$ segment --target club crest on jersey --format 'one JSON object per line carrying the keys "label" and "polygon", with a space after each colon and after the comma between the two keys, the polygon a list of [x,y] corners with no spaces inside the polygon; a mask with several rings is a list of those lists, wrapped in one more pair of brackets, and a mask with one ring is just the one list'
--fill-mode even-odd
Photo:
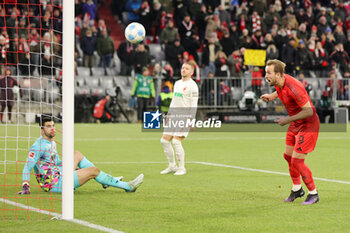
{"label": "club crest on jersey", "polygon": [[184,87],[183,90],[183,92],[188,88],[186,87]]}
{"label": "club crest on jersey", "polygon": [[35,153],[33,152],[29,152],[29,155],[28,153],[29,158],[32,158],[33,159],[35,155]]}

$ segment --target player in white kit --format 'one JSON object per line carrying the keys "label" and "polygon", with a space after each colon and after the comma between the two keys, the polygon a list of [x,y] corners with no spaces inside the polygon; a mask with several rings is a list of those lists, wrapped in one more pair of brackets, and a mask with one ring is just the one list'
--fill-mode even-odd
{"label": "player in white kit", "polygon": [[[194,71],[195,63],[190,61],[182,64],[181,73],[182,79],[175,82],[174,89],[174,93],[165,123],[163,127],[164,129],[163,135],[160,141],[163,147],[164,151],[170,165],[164,170],[159,173],[166,174],[175,172],[174,175],[182,175],[186,174],[185,163],[185,153],[182,144],[182,140],[186,138],[191,127],[186,126],[186,121],[194,119],[196,114],[198,99],[198,86],[192,78]],[[174,153],[176,156],[180,167],[177,167]],[[173,146],[170,144],[172,139]]]}

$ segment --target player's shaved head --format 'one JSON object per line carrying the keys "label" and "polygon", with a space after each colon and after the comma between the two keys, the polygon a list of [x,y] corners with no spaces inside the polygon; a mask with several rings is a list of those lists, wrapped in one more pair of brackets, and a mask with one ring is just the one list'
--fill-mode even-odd
{"label": "player's shaved head", "polygon": [[272,66],[273,64],[274,68],[274,72],[276,73],[280,73],[282,77],[283,76],[286,65],[286,64],[279,60],[275,59],[271,60],[268,60],[266,64],[268,66]]}

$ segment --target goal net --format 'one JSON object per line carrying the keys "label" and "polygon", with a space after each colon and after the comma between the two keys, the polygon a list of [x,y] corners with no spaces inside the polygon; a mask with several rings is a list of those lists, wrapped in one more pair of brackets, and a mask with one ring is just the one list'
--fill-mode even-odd
{"label": "goal net", "polygon": [[39,124],[40,117],[44,115],[52,116],[57,129],[54,139],[60,159],[62,159],[62,72],[63,57],[62,52],[63,30],[63,0],[4,0],[0,5],[0,101],[1,105],[0,118],[0,199],[1,210],[4,220],[23,219],[47,219],[62,213],[62,198],[60,193],[45,192],[39,185],[36,179],[34,168],[30,174],[30,195],[16,195],[22,188],[23,168],[30,153],[29,150],[35,140],[41,136],[41,132]]}

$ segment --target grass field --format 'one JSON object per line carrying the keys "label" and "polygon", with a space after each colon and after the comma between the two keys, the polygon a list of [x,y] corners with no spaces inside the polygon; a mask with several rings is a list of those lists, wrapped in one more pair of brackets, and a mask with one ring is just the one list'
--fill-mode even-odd
{"label": "grass field", "polygon": [[[282,201],[288,196],[291,188],[290,177],[282,174],[264,173],[258,170],[245,170],[244,168],[260,169],[266,171],[288,173],[287,163],[283,160],[284,140],[285,133],[200,133],[192,132],[183,143],[186,153],[188,175],[182,176],[162,175],[158,173],[167,166],[159,140],[162,133],[149,133],[141,132],[140,125],[113,124],[97,125],[75,124],[75,149],[79,150],[102,170],[115,176],[123,175],[125,180],[132,179],[142,172],[146,176],[143,185],[134,193],[126,193],[122,190],[111,188],[104,190],[98,182],[92,181],[75,191],[75,218],[91,223],[125,232],[245,232],[249,233],[254,232],[298,233],[305,232],[350,232],[350,174],[349,170],[350,158],[350,133],[332,133],[320,132],[316,150],[307,158],[307,163],[312,170],[315,177],[330,179],[327,181],[315,180],[320,196],[320,202],[312,206],[304,206],[300,204],[304,199],[297,199],[295,203],[287,204]],[[17,211],[18,220],[15,220],[15,211],[3,210],[15,207],[5,204],[2,209],[4,221],[0,221],[0,232],[99,232],[80,224],[56,220],[49,220],[49,216],[36,214],[21,210]],[[1,185],[16,182],[16,175],[0,176],[0,197],[13,197],[17,187]],[[16,201],[36,207],[60,209],[60,204],[56,200],[51,206],[51,200],[24,199]],[[60,195],[39,192],[34,187],[32,197],[52,197],[60,199]],[[38,132],[32,130],[31,136],[38,136]],[[344,183],[331,182],[332,180],[347,181]],[[19,159],[25,160],[26,154],[22,154]],[[230,165],[221,167],[215,164]],[[16,183],[21,184],[19,176]],[[24,148],[29,143],[23,143]],[[37,183],[32,178],[32,184]]]}

